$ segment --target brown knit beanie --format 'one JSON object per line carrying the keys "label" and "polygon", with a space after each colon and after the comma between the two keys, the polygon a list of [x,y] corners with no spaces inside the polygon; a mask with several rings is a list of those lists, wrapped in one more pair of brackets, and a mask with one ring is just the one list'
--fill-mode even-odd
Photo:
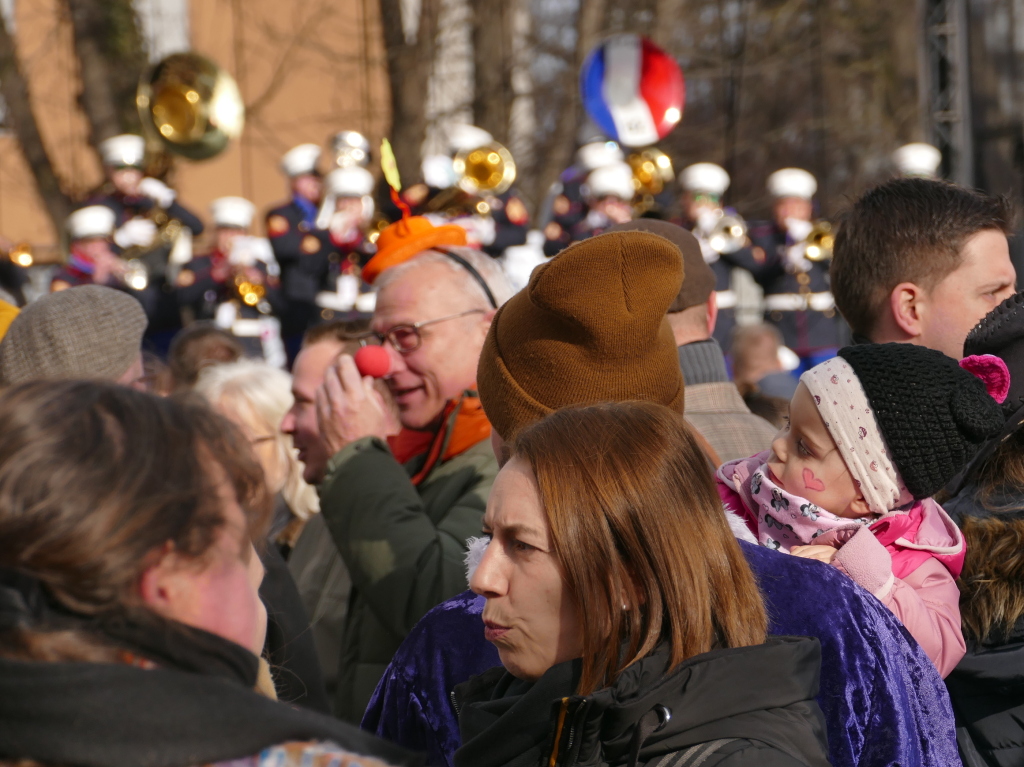
{"label": "brown knit beanie", "polygon": [[549,262],[536,268],[527,287],[502,306],[494,317],[481,354],[478,370],[478,389],[485,412],[496,432],[508,441],[521,428],[564,406],[612,401],[639,400],[660,403],[683,413],[684,387],[675,341],[665,313],[678,293],[684,274],[678,247],[661,236],[640,232],[618,232],[599,235],[570,246]]}

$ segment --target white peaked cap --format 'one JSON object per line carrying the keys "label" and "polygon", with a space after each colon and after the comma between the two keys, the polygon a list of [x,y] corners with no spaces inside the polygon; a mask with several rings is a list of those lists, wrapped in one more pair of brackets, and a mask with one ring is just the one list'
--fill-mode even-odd
{"label": "white peaked cap", "polygon": [[907,177],[935,178],[942,159],[941,151],[928,143],[910,143],[899,148],[893,152],[892,159],[900,174]]}
{"label": "white peaked cap", "polygon": [[306,143],[297,146],[288,151],[282,158],[281,165],[283,171],[290,179],[302,175],[315,173],[321,153],[320,146],[310,143]]}
{"label": "white peaked cap", "polygon": [[112,209],[104,205],[93,205],[78,209],[69,216],[66,223],[69,236],[72,240],[94,237],[109,237],[113,234],[115,221],[115,214]]}
{"label": "white peaked cap", "polygon": [[140,136],[132,134],[123,134],[106,139],[100,143],[99,148],[103,164],[108,167],[142,167],[145,154],[145,140]]}
{"label": "white peaked cap", "polygon": [[210,204],[211,216],[215,227],[229,227],[247,229],[251,226],[255,212],[255,205],[245,198],[233,196],[216,198]]}
{"label": "white peaked cap", "polygon": [[808,200],[812,199],[817,190],[817,182],[812,174],[803,169],[795,168],[785,168],[772,173],[767,179],[767,188],[770,194],[777,199],[793,197]]}
{"label": "white peaked cap", "polygon": [[679,175],[679,182],[683,189],[693,192],[700,192],[721,197],[730,185],[730,175],[720,166],[713,163],[702,162],[691,165],[683,169]]}
{"label": "white peaked cap", "polygon": [[488,144],[494,141],[492,134],[479,127],[463,123],[450,125],[447,132],[448,143],[453,152],[468,151]]}
{"label": "white peaked cap", "polygon": [[577,150],[576,157],[577,164],[585,170],[590,171],[615,163],[624,162],[624,155],[620,147],[616,142],[609,140],[601,140],[587,143],[583,145]]}
{"label": "white peaked cap", "polygon": [[359,166],[352,166],[337,169],[327,174],[325,181],[325,188],[327,193],[336,197],[360,197],[372,194],[375,184],[373,176],[367,169]]}
{"label": "white peaked cap", "polygon": [[624,162],[617,162],[595,169],[588,175],[586,183],[588,194],[591,198],[598,199],[611,195],[627,201],[632,199],[635,193],[632,168]]}
{"label": "white peaked cap", "polygon": [[446,155],[428,155],[422,160],[421,169],[423,180],[428,186],[440,189],[446,189],[455,185],[456,181],[452,158]]}

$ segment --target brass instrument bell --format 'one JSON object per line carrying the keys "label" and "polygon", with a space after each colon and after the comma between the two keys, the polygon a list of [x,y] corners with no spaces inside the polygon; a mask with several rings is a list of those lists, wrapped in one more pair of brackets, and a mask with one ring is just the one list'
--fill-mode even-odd
{"label": "brass instrument bell", "polygon": [[243,274],[237,274],[234,279],[235,288],[239,299],[246,305],[252,307],[257,307],[266,294],[266,290],[265,286],[259,283],[249,281]]}
{"label": "brass instrument bell", "polygon": [[244,104],[236,83],[225,71],[206,58],[194,53],[177,53],[164,58],[143,75],[136,93],[136,103],[145,132],[158,138],[168,151],[195,160],[205,159],[220,153],[231,140],[240,136],[244,125]]}
{"label": "brass instrument bell", "polygon": [[814,262],[830,261],[833,253],[834,237],[832,226],[828,221],[821,220],[814,223],[812,230],[804,239],[804,254],[807,259]]}
{"label": "brass instrument bell", "polygon": [[469,194],[474,195],[484,193],[496,196],[502,194],[512,186],[516,177],[516,165],[511,153],[502,145],[495,141],[473,149],[458,151],[453,160],[453,167],[457,180],[457,186]]}
{"label": "brass instrument bell", "polygon": [[35,261],[35,257],[33,249],[30,243],[26,242],[20,242],[10,248],[6,255],[9,261],[21,267],[26,268],[32,266]]}
{"label": "brass instrument bell", "polygon": [[722,213],[707,237],[707,241],[711,248],[721,254],[731,254],[739,250],[746,244],[748,228],[745,221],[739,216]]}

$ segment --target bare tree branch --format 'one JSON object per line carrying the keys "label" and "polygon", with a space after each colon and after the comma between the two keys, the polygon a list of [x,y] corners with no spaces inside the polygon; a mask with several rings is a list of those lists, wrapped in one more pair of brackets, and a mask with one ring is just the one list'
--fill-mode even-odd
{"label": "bare tree branch", "polygon": [[102,141],[122,132],[115,95],[111,87],[111,74],[107,59],[103,52],[102,41],[106,32],[102,0],[66,0],[72,24],[75,49],[79,63],[82,88],[79,100],[90,126],[90,142],[96,147]]}
{"label": "bare tree branch", "polygon": [[0,90],[6,103],[8,118],[19,143],[23,155],[34,177],[38,191],[55,230],[60,235],[64,230],[64,223],[72,208],[71,200],[64,192],[46,149],[32,108],[28,86],[17,57],[14,42],[7,29],[4,17],[0,13]]}
{"label": "bare tree branch", "polygon": [[488,131],[501,143],[507,144],[511,109],[515,95],[512,82],[513,61],[512,26],[510,16],[513,4],[507,0],[470,0],[472,15],[472,36],[474,56],[474,84],[473,107],[474,123]]}

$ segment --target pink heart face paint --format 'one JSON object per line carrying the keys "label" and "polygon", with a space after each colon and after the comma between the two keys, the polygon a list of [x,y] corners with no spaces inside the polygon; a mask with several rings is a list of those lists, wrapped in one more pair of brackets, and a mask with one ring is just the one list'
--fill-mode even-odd
{"label": "pink heart face paint", "polygon": [[821,492],[825,490],[825,483],[816,477],[811,469],[805,467],[802,472],[802,476],[805,489]]}

